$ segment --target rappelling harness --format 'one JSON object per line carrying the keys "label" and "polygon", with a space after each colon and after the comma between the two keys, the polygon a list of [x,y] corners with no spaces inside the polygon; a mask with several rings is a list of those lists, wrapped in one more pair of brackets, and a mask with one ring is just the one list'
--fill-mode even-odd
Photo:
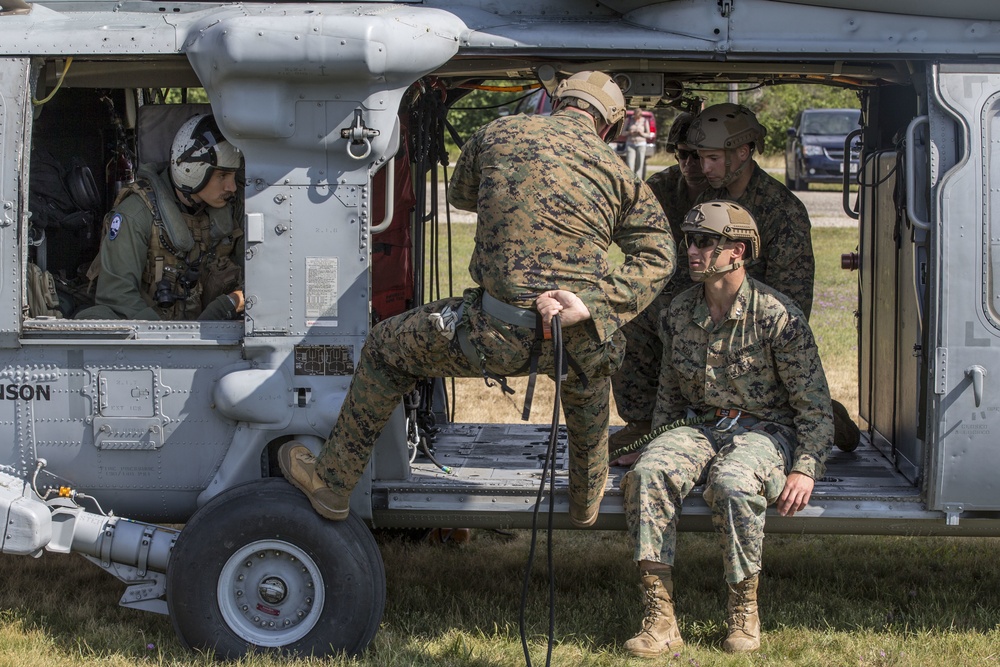
{"label": "rappelling harness", "polygon": [[621,456],[640,450],[659,436],[671,430],[687,426],[691,427],[712,424],[714,425],[704,433],[711,439],[713,434],[729,432],[738,427],[746,430],[750,430],[759,423],[763,423],[761,429],[774,436],[782,437],[781,427],[771,422],[765,422],[736,408],[712,408],[701,414],[696,414],[689,409],[690,416],[683,418],[657,428],[628,445],[622,447],[610,453],[609,457],[612,461]]}
{"label": "rappelling harness", "polygon": [[[468,307],[479,302],[482,311],[499,320],[512,325],[528,328],[535,332],[535,338],[531,348],[528,362],[511,374],[520,376],[526,369],[529,376],[521,419],[526,422],[529,418],[537,375],[538,362],[544,342],[552,339],[551,327],[545,325],[540,314],[536,311],[511,305],[497,299],[480,287],[466,291],[457,316],[456,336],[462,351],[473,366],[479,368],[487,385],[492,386],[491,382],[497,383],[505,394],[513,394],[506,377],[491,372],[486,369],[485,356],[476,347],[469,338],[470,323]],[[560,344],[554,352],[559,358],[562,375],[559,379],[565,379],[567,366],[576,373],[584,387],[589,386],[588,378],[572,355]]]}

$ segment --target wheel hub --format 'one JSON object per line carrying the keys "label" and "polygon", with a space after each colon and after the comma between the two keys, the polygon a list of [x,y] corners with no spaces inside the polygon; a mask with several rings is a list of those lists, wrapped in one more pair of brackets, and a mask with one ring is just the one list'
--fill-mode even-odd
{"label": "wheel hub", "polygon": [[280,604],[285,598],[287,594],[287,586],[283,580],[278,577],[267,577],[258,585],[258,595],[266,602],[273,605]]}
{"label": "wheel hub", "polygon": [[245,545],[229,558],[220,575],[217,591],[219,607],[228,626],[241,638],[258,646],[286,646],[304,637],[315,625],[322,613],[325,593],[322,575],[317,565],[310,555],[292,543],[280,540],[262,540]]}

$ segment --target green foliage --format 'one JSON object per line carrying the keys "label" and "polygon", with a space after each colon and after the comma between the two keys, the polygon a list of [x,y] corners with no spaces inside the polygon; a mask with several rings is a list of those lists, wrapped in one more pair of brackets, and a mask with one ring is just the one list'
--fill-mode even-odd
{"label": "green foliage", "polygon": [[859,108],[860,104],[857,94],[851,90],[819,85],[789,85],[770,86],[765,90],[747,95],[742,102],[755,112],[760,123],[767,129],[766,152],[776,152],[781,154],[784,150],[788,128],[793,125],[795,115],[800,111],[807,108]]}
{"label": "green foliage", "polygon": [[[736,90],[737,101],[751,109],[767,131],[765,154],[783,154],[788,128],[792,126],[796,113],[807,108],[859,108],[858,92],[849,89],[817,84],[784,84]],[[478,128],[505,113],[516,113],[522,110],[516,103],[527,95],[523,92],[497,92],[485,90],[474,90],[452,107],[448,119],[464,140]],[[673,108],[659,107],[654,109],[660,144],[665,141],[669,127],[680,111]],[[728,101],[729,92],[718,87],[699,89],[691,89],[690,93],[702,99],[704,107]],[[505,82],[491,82],[499,86]]]}
{"label": "green foliage", "polygon": [[203,88],[182,89],[178,88],[172,88],[155,91],[163,98],[163,102],[168,104],[191,103],[209,103],[207,94]]}
{"label": "green foliage", "polygon": [[[849,89],[817,84],[781,84],[750,88],[736,88],[736,101],[752,110],[767,131],[765,154],[783,154],[788,130],[793,124],[795,116],[799,111],[809,108],[859,108],[860,104],[857,92]],[[729,101],[729,92],[716,88],[707,89],[691,89],[691,93],[703,98],[705,107]],[[668,124],[660,131],[664,138]],[[673,118],[672,110],[667,112]]]}
{"label": "green foliage", "polygon": [[[479,128],[502,115],[519,112],[518,103],[523,101],[526,105],[528,98],[538,94],[539,89],[523,90],[516,83],[502,82],[486,82],[482,85],[491,89],[484,90],[480,89],[471,91],[451,106],[448,116],[448,121],[455,129],[464,141]],[[505,87],[512,89],[509,93],[492,89]]]}

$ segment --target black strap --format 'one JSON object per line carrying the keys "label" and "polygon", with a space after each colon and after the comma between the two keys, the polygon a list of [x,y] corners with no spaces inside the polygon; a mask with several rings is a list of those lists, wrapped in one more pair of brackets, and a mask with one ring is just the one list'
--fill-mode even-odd
{"label": "black strap", "polygon": [[[541,315],[536,312],[535,336],[530,353],[528,382],[525,392],[525,398],[522,413],[522,421],[529,420],[537,374],[538,360],[540,356],[545,338]],[[565,381],[568,375],[567,367],[572,369],[580,379],[582,386],[587,389],[589,380],[582,368],[564,346],[560,345],[557,353],[561,354],[560,374],[559,381]]]}
{"label": "black strap", "polygon": [[535,383],[536,385],[538,361],[541,351],[541,345],[543,338],[541,334],[541,327],[535,327],[536,335],[530,352],[528,381],[525,393],[525,398],[522,413],[522,421],[529,421]]}

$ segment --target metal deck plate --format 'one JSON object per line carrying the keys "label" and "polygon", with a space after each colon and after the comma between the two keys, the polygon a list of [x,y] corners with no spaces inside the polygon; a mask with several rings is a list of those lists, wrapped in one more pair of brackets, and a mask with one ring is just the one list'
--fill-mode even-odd
{"label": "metal deck plate", "polygon": [[[421,454],[416,457],[407,480],[375,482],[373,489],[374,523],[385,526],[453,526],[503,528],[530,527],[537,502],[543,462],[548,445],[549,427],[536,424],[455,424],[442,427],[435,440],[433,455],[449,472],[441,470]],[[826,476],[817,483],[810,505],[794,517],[781,517],[772,506],[767,517],[769,532],[864,533],[875,532],[932,533],[944,525],[944,513],[926,511],[918,489],[893,468],[892,464],[865,439],[854,453],[834,451],[828,461]],[[554,516],[555,527],[569,528],[566,428],[561,425],[557,441]],[[627,468],[612,467],[597,529],[625,529],[620,482]],[[698,486],[685,501],[681,529],[711,530],[709,509],[701,497],[702,487]],[[547,488],[538,509],[543,514],[549,509]]]}

